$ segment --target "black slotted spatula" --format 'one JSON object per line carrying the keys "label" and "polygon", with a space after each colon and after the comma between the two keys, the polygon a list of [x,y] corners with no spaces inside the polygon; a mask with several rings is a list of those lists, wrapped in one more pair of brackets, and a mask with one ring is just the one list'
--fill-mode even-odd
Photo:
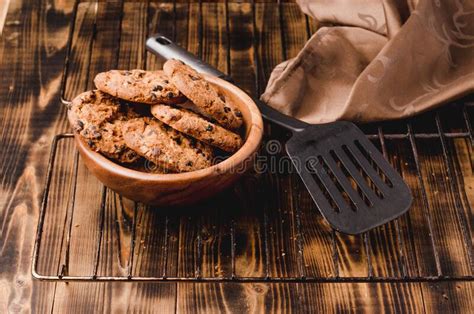
{"label": "black slotted spatula", "polygon": [[[334,229],[344,233],[357,234],[364,232],[397,218],[408,210],[412,201],[412,195],[407,185],[360,129],[352,123],[343,121],[317,125],[312,125],[282,114],[259,100],[254,99],[265,120],[278,124],[292,132],[292,137],[286,142],[286,151],[321,213]],[[216,76],[231,82],[231,78],[177,45],[165,36],[157,34],[147,39],[146,45],[148,50],[165,59],[179,59],[198,71]]]}

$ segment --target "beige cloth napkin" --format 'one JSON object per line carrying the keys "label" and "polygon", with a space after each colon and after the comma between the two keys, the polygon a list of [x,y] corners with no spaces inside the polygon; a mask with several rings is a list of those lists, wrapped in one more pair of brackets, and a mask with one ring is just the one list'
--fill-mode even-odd
{"label": "beige cloth napkin", "polygon": [[272,73],[262,100],[284,113],[311,123],[323,123],[338,120],[348,120],[364,122],[393,119],[410,116],[429,109],[474,91],[474,0],[321,0],[298,0],[302,11],[320,22],[335,24],[339,26],[322,27],[315,33],[296,57],[277,66]]}

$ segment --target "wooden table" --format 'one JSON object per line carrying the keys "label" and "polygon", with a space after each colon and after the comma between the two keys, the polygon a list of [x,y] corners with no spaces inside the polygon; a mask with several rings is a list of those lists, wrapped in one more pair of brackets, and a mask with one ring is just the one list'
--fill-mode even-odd
{"label": "wooden table", "polygon": [[[416,200],[409,214],[394,222],[358,237],[336,234],[325,224],[295,173],[250,174],[233,189],[206,203],[180,213],[139,207],[136,211],[138,222],[135,232],[136,252],[130,252],[131,226],[126,222],[133,205],[112,193],[106,193],[104,217],[98,209],[103,187],[89,174],[80,161],[71,239],[69,273],[90,274],[96,257],[96,244],[99,237],[98,274],[126,275],[131,254],[134,259],[134,273],[144,276],[162,269],[184,277],[199,275],[212,277],[235,271],[237,275],[260,277],[298,277],[301,271],[308,276],[332,277],[383,276],[472,275],[472,252],[462,243],[473,236],[471,144],[467,139],[447,138],[441,143],[446,145],[455,168],[446,165],[440,143],[425,139],[416,140],[420,160],[414,160],[406,142],[388,143],[387,155],[411,186]],[[470,281],[390,283],[332,283],[282,282],[278,283],[102,282],[40,282],[31,277],[31,258],[49,154],[53,135],[69,131],[65,106],[61,104],[61,81],[74,8],[74,0],[12,0],[0,3],[0,11],[7,9],[6,22],[1,36],[0,133],[1,158],[0,163],[0,312],[141,311],[235,311],[297,311],[340,312],[344,311],[435,312],[468,311],[474,307],[474,284]],[[84,3],[78,6],[65,93],[66,99],[93,87],[92,78],[97,72],[113,68],[160,68],[160,61],[143,50],[146,35],[158,30],[176,38],[180,44],[232,75],[239,86],[255,96],[261,93],[274,66],[296,54],[317,26],[303,15],[294,3],[149,3],[145,1]],[[70,141],[61,145],[52,186],[47,215],[39,269],[45,273],[57,273],[59,264],[64,262],[64,239],[67,204],[71,199],[71,170],[75,152]],[[284,132],[268,125],[267,138],[284,138]],[[237,243],[232,264],[227,245],[231,235]],[[450,170],[459,176],[460,182],[449,182]],[[164,241],[169,244],[166,255],[159,251]],[[100,220],[104,223],[103,235],[96,228]],[[433,244],[442,249],[433,259]],[[439,123],[449,125],[442,114]],[[296,233],[298,223],[305,233]]]}

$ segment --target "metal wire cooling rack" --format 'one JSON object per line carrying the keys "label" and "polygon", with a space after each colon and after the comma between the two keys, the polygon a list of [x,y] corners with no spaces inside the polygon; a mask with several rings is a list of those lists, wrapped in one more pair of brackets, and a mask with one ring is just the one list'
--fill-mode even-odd
{"label": "metal wire cooling rack", "polygon": [[[474,281],[473,224],[472,196],[468,195],[470,187],[464,180],[473,173],[472,146],[474,142],[472,123],[474,104],[471,99],[464,99],[459,102],[409,120],[361,126],[367,135],[393,164],[404,162],[406,167],[413,170],[413,174],[404,174],[404,178],[410,180],[410,186],[416,186],[415,204],[426,225],[427,234],[422,234],[429,256],[417,256],[414,231],[418,227],[411,216],[413,207],[408,213],[391,224],[390,229],[397,243],[393,248],[384,237],[388,231],[382,227],[372,233],[364,233],[357,245],[346,245],[342,250],[339,235],[334,231],[327,232],[320,240],[328,249],[321,253],[329,265],[330,272],[310,272],[307,266],[313,262],[305,257],[312,248],[310,240],[315,237],[306,233],[307,225],[312,223],[314,229],[327,229],[322,220],[308,221],[308,213],[302,212],[300,199],[293,200],[289,215],[294,218],[293,230],[282,229],[282,241],[296,243],[285,254],[295,256],[295,262],[286,264],[275,270],[271,269],[270,260],[275,251],[271,250],[272,218],[267,209],[263,210],[261,229],[257,231],[262,243],[257,249],[263,261],[262,271],[255,275],[247,275],[238,268],[238,259],[243,251],[249,250],[239,238],[237,227],[238,221],[245,218],[237,211],[228,221],[225,245],[219,246],[213,254],[225,257],[227,270],[221,274],[202,270],[205,253],[206,231],[200,226],[195,226],[196,233],[192,241],[191,249],[176,248],[176,242],[188,239],[173,239],[172,230],[182,226],[173,226],[169,214],[163,214],[162,221],[159,225],[140,226],[137,217],[148,209],[135,203],[128,222],[129,237],[127,246],[129,253],[124,260],[107,260],[109,267],[101,268],[102,258],[111,252],[104,251],[105,234],[120,227],[109,225],[107,214],[107,198],[114,193],[102,186],[100,201],[86,209],[98,216],[97,225],[87,226],[97,236],[90,246],[82,247],[83,253],[91,257],[81,271],[71,272],[70,265],[75,262],[71,257],[71,242],[78,242],[74,224],[75,210],[85,200],[77,197],[78,175],[81,166],[78,152],[70,152],[74,140],[72,134],[60,134],[54,137],[50,154],[33,255],[32,272],[35,279],[57,281],[145,281],[240,282],[419,282],[444,281]],[[164,262],[144,273],[137,271],[136,266],[140,259],[138,232],[144,229],[160,229],[163,243],[153,243],[156,239],[149,239],[153,258],[158,257]],[[427,185],[442,179],[443,196],[447,201],[446,213],[453,216],[446,220],[446,230],[457,230],[459,256],[450,256],[449,236],[439,230],[443,217],[433,218],[434,211],[439,215],[445,203],[436,204],[431,198],[442,192],[434,190]],[[345,256],[365,251],[359,265],[364,265],[365,273],[343,271],[342,266],[348,268]],[[67,198],[59,203],[52,195],[51,186],[61,186],[61,182],[68,182]],[[64,96],[71,50],[71,39],[75,30],[71,27],[67,58],[65,63],[61,95]],[[464,145],[467,169],[462,169],[456,155],[456,142]],[[170,270],[170,263],[179,264],[188,259],[193,261],[193,271]],[[71,171],[63,171],[59,164],[64,162],[65,156],[73,156]],[[169,259],[178,249],[182,258],[174,260]],[[433,175],[443,173],[446,177],[429,179],[431,170]],[[52,238],[59,248],[59,252],[48,244]],[[50,232],[51,225],[58,226],[60,231]],[[393,148],[392,143],[398,143],[402,153]],[[431,169],[426,165],[435,163],[439,169]],[[390,251],[380,259],[383,250]],[[386,268],[390,271],[380,271],[377,267]],[[119,273],[113,268],[121,268]]]}
{"label": "metal wire cooling rack", "polygon": [[[167,274],[166,265],[161,269],[156,270],[157,276],[136,276],[132,274],[133,264],[133,257],[128,260],[128,274],[117,276],[97,275],[102,237],[97,238],[97,249],[92,274],[80,276],[68,274],[69,253],[70,241],[73,236],[72,229],[73,204],[69,207],[64,228],[65,232],[61,241],[65,243],[65,257],[58,274],[43,274],[38,271],[38,259],[41,252],[41,246],[45,216],[49,210],[48,200],[53,173],[58,154],[58,144],[64,141],[73,141],[73,134],[61,134],[54,137],[47,173],[46,185],[43,197],[33,257],[33,276],[38,279],[45,280],[80,281],[197,281],[202,282],[211,281],[234,282],[415,282],[438,281],[473,281],[472,268],[472,244],[468,234],[469,230],[468,223],[465,219],[460,220],[466,224],[462,226],[465,248],[471,263],[471,273],[464,275],[445,275],[441,269],[439,249],[433,240],[433,257],[436,261],[437,269],[435,273],[427,276],[409,276],[404,270],[400,276],[373,276],[374,271],[369,259],[367,259],[367,277],[344,277],[338,276],[337,272],[332,277],[322,277],[306,276],[303,268],[299,267],[299,276],[275,277],[266,275],[261,277],[244,277],[235,275],[235,251],[238,249],[235,240],[234,228],[231,228],[231,239],[230,248],[232,259],[231,263],[232,269],[230,276],[222,277],[203,277],[198,265],[194,276],[175,276]],[[372,139],[382,139],[381,144],[386,140],[404,138],[410,141],[415,161],[419,169],[419,159],[415,142],[419,139],[434,138],[434,134],[426,133],[412,134],[410,125],[407,134],[396,134],[368,135]],[[468,138],[472,137],[472,132],[453,132],[445,133],[440,131],[439,137],[443,143],[443,138]],[[100,235],[104,233],[105,196],[100,204],[96,204],[101,214],[101,219],[97,227]],[[136,246],[136,221],[134,221],[130,245],[132,257]],[[202,238],[197,240],[196,251],[198,261],[202,259]],[[76,152],[73,169],[74,181],[77,185],[77,173],[79,157]],[[338,268],[337,263],[338,255],[335,249],[332,256],[334,270]],[[297,239],[304,237],[301,227],[302,222],[298,222]],[[170,250],[167,242],[161,249],[161,254],[167,254]],[[369,246],[367,234],[363,236],[365,249]],[[299,258],[297,265],[303,265],[302,254],[296,254]],[[337,246],[334,233],[331,239],[333,248]],[[306,250],[301,241],[297,244],[299,250]],[[448,151],[444,150],[445,161],[450,159]],[[450,182],[456,182],[450,173]],[[168,228],[168,222],[166,218],[165,233]],[[422,194],[426,198],[426,190]],[[428,213],[427,218],[431,228]],[[268,248],[267,242],[263,247]],[[270,254],[267,250],[264,255]],[[422,202],[427,203],[425,198]],[[106,194],[106,189],[102,192]]]}

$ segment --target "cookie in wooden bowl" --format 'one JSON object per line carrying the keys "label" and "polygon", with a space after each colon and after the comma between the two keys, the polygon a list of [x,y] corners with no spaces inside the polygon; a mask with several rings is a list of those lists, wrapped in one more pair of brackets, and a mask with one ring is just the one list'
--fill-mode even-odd
{"label": "cookie in wooden bowl", "polygon": [[126,121],[123,125],[122,131],[126,145],[140,155],[157,165],[173,172],[188,172],[203,169],[211,166],[213,161],[213,151],[209,146],[194,139],[190,138],[155,119],[146,117],[142,118],[137,118]]}
{"label": "cookie in wooden bowl", "polygon": [[[90,147],[79,132],[74,133],[76,145],[83,161],[92,174],[96,177],[106,186],[124,197],[137,201],[158,206],[180,206],[194,203],[212,196],[233,184],[240,176],[253,167],[253,162],[261,143],[263,124],[261,115],[256,105],[247,94],[235,86],[221,79],[203,74],[204,79],[220,94],[235,106],[242,116],[241,128],[242,146],[231,155],[217,163],[211,164],[201,169],[178,173],[149,173],[136,170],[142,167],[131,169],[105,156]],[[110,107],[112,108],[103,108],[107,122],[115,117],[120,108]],[[71,110],[68,116],[70,123],[74,126],[78,125],[76,118]],[[124,134],[124,138],[129,135]],[[142,149],[137,146],[137,150]]]}
{"label": "cookie in wooden bowl", "polygon": [[189,110],[180,108],[176,108],[162,104],[152,106],[151,111],[154,117],[175,129],[196,139],[230,153],[237,151],[241,146],[243,141],[239,135],[220,126],[208,120]]}
{"label": "cookie in wooden bowl", "polygon": [[133,163],[139,159],[139,155],[135,152],[126,146],[122,133],[122,124],[129,119],[139,117],[128,105],[120,103],[118,99],[100,91],[92,90],[80,94],[73,100],[68,111],[68,115],[74,130],[91,149],[119,162],[124,163]]}
{"label": "cookie in wooden bowl", "polygon": [[242,124],[242,112],[224,93],[220,93],[218,89],[206,80],[204,76],[179,60],[171,59],[164,64],[163,69],[166,74],[174,85],[189,99],[197,106],[224,127],[230,129],[238,129]]}
{"label": "cookie in wooden bowl", "polygon": [[170,80],[164,72],[160,70],[156,71],[148,71],[135,69],[133,70],[112,70],[97,74],[94,80],[97,89],[116,97],[128,101],[149,104],[157,104],[161,103],[172,104],[182,102],[186,100],[184,96]]}

